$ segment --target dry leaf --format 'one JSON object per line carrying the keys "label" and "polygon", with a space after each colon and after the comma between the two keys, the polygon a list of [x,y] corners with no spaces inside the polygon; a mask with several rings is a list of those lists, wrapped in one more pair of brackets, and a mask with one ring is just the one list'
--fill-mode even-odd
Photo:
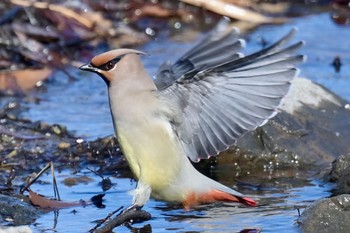
{"label": "dry leaf", "polygon": [[0,90],[12,92],[16,93],[20,93],[25,92],[35,87],[38,82],[47,79],[50,74],[51,76],[52,70],[48,68],[44,68],[42,69],[36,69],[14,70],[10,70],[0,71]]}
{"label": "dry leaf", "polygon": [[82,176],[80,177],[71,177],[65,178],[63,182],[66,186],[71,187],[75,185],[77,185],[81,183],[86,184],[87,184],[92,181],[93,181],[93,179],[87,176]]}
{"label": "dry leaf", "polygon": [[73,202],[67,202],[49,199],[46,197],[38,194],[30,190],[28,190],[29,192],[29,198],[32,204],[36,206],[38,206],[44,209],[58,209],[71,207],[80,206],[85,206],[91,204],[91,201],[87,202],[82,200]]}

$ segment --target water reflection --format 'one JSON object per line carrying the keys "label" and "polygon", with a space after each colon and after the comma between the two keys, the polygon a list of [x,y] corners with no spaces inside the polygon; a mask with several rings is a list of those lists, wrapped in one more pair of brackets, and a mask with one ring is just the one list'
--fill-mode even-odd
{"label": "water reflection", "polygon": [[[131,226],[120,226],[115,230],[118,232],[239,232],[245,230],[253,230],[261,229],[265,232],[297,232],[296,222],[298,218],[298,210],[302,210],[316,199],[329,196],[330,186],[316,179],[308,178],[306,174],[303,178],[293,178],[282,180],[271,189],[254,189],[242,190],[239,186],[237,191],[244,192],[249,191],[249,196],[258,201],[258,207],[254,208],[243,207],[235,204],[219,203],[204,205],[190,211],[185,211],[181,206],[152,200],[143,208],[152,214],[152,219],[144,223],[138,223]],[[105,217],[111,212],[122,206],[126,206],[130,203],[132,198],[128,193],[135,188],[135,182],[127,178],[110,177],[112,184],[112,188],[105,192],[101,191],[99,183],[101,179],[97,174],[89,173],[92,181],[78,183],[73,186],[64,186],[64,180],[68,177],[79,177],[85,175],[87,171],[75,173],[69,170],[63,170],[57,177],[61,198],[67,201],[73,201],[81,199],[86,200],[97,194],[104,193],[103,204],[107,207],[100,209],[92,205],[81,207],[62,209],[57,212],[49,212],[37,220],[31,227],[34,232],[85,232],[94,227],[97,220]],[[48,196],[54,195],[50,184],[52,175],[46,175],[41,178],[42,182],[33,185],[31,189]],[[264,181],[269,184],[269,179]]]}

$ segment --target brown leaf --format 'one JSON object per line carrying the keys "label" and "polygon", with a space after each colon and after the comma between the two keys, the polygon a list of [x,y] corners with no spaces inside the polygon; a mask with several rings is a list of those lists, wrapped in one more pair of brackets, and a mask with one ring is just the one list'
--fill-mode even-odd
{"label": "brown leaf", "polygon": [[48,68],[45,68],[41,69],[35,69],[15,70],[11,71],[11,70],[0,71],[0,90],[1,90],[12,93],[22,93],[27,91],[31,89],[36,86],[37,83],[46,79],[52,72],[52,70]]}
{"label": "brown leaf", "polygon": [[66,186],[70,187],[82,183],[86,184],[92,181],[93,181],[93,179],[87,176],[83,176],[79,177],[71,177],[65,178],[63,182]]}
{"label": "brown leaf", "polygon": [[55,200],[49,199],[46,197],[38,194],[30,190],[28,190],[29,192],[29,198],[32,204],[36,206],[38,206],[44,209],[58,209],[71,207],[80,206],[85,206],[92,203],[89,201],[87,202],[82,200],[73,202],[68,202]]}

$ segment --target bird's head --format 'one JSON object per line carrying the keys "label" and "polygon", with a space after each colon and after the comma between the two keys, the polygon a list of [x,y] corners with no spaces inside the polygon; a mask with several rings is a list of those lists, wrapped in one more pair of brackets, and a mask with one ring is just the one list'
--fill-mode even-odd
{"label": "bird's head", "polygon": [[108,86],[113,80],[117,78],[119,74],[132,69],[133,62],[136,62],[135,57],[141,54],[145,55],[146,54],[138,50],[128,49],[116,49],[98,55],[92,58],[91,62],[87,64],[81,66],[79,69],[96,73],[105,81]]}

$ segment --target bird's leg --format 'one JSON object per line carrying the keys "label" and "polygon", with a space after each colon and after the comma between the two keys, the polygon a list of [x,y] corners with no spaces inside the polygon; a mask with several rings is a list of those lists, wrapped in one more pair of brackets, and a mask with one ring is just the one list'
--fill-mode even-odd
{"label": "bird's leg", "polygon": [[143,207],[145,203],[149,200],[151,193],[151,188],[149,185],[144,183],[140,180],[139,180],[136,188],[135,191],[133,198],[133,205],[140,206],[138,207]]}
{"label": "bird's leg", "polygon": [[139,180],[136,189],[134,190],[134,194],[133,198],[132,205],[123,211],[128,211],[132,209],[141,209],[144,205],[149,199],[151,194],[151,187]]}

